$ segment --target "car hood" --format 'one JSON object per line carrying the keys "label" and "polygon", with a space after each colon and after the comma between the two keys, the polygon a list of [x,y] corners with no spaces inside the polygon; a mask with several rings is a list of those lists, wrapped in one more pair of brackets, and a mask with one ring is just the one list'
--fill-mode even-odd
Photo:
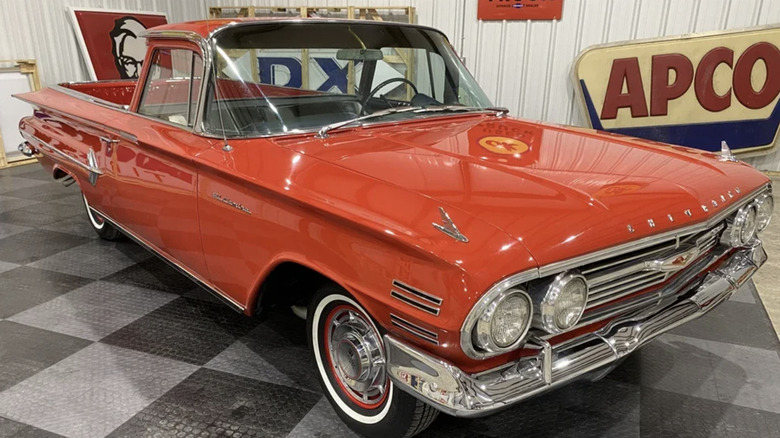
{"label": "car hood", "polygon": [[722,162],[712,153],[582,129],[488,116],[468,115],[392,125],[375,126],[334,133],[328,138],[287,141],[285,145],[305,154],[415,192],[435,200],[447,210],[455,223],[470,215],[490,224],[523,244],[540,265],[565,259],[705,220],[733,204],[769,180],[764,175],[744,163]]}

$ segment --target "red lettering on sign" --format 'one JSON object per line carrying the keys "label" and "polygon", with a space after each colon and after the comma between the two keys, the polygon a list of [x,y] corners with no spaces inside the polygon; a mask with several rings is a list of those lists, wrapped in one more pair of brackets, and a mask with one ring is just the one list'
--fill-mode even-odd
{"label": "red lettering on sign", "polygon": [[[617,113],[620,108],[630,108],[632,117],[648,117],[648,112],[639,63],[637,58],[614,59],[606,92],[601,115],[602,120],[617,119]],[[626,93],[622,93],[624,82],[626,85]]]}
{"label": "red lettering on sign", "polygon": [[720,64],[726,64],[729,68],[733,67],[733,60],[734,54],[733,50],[725,47],[717,47],[705,54],[697,67],[695,83],[695,92],[700,105],[707,110],[713,112],[720,112],[731,106],[732,87],[724,95],[718,95],[714,88],[714,73]]}
{"label": "red lettering on sign", "polygon": [[[651,90],[651,116],[662,116],[668,114],[668,102],[682,96],[689,88],[693,80],[693,66],[690,60],[682,54],[666,54],[662,55],[656,55],[652,57]],[[669,81],[669,74],[672,69],[676,73],[674,81],[670,84]]]}
{"label": "red lettering on sign", "polygon": [[[679,53],[653,55],[651,62],[651,76],[649,110],[649,116],[668,116],[668,103],[683,96],[693,84],[696,97],[701,107],[710,112],[719,112],[731,107],[733,94],[744,107],[755,110],[767,107],[780,95],[780,49],[770,42],[759,42],[746,49],[735,62],[735,51],[726,47],[716,47],[705,54],[695,69],[689,57]],[[620,108],[630,108],[632,118],[648,117],[648,104],[645,94],[638,58],[622,58],[613,60],[601,114],[601,120],[616,119]],[[722,94],[717,93],[714,86],[714,75],[721,63],[733,70],[730,88]],[[763,62],[767,72],[765,82],[758,91],[754,88],[751,78],[758,62]],[[674,79],[670,84],[670,73],[673,69],[675,73]]]}
{"label": "red lettering on sign", "polygon": [[[749,47],[738,60],[734,69],[734,78],[733,83],[734,93],[739,101],[746,107],[752,109],[757,109],[765,107],[775,99],[780,91],[780,81],[777,76],[780,72],[780,50],[772,44],[765,42],[760,42]],[[751,79],[755,65],[760,59],[765,63],[767,72],[766,80],[764,86],[758,91],[754,90]]]}

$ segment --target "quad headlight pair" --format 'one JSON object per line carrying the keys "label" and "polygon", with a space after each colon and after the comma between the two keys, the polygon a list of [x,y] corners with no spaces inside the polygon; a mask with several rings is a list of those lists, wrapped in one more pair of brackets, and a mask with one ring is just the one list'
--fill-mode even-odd
{"label": "quad headlight pair", "polygon": [[[551,279],[535,281],[533,276],[525,278],[511,278],[491,289],[474,307],[464,323],[461,335],[461,347],[468,356],[475,358],[483,358],[498,355],[515,349],[526,340],[531,325],[550,334],[562,333],[576,326],[584,313],[588,297],[588,285],[586,279],[576,271],[566,271]],[[771,193],[764,193],[748,204],[739,209],[728,221],[728,225],[720,241],[735,247],[748,245],[755,240],[758,233],[766,228],[771,220],[774,204]],[[528,283],[529,290],[519,285]]]}
{"label": "quad headlight pair", "polygon": [[506,289],[497,289],[486,294],[470,314],[464,325],[465,335],[461,343],[465,352],[473,357],[488,357],[512,350],[526,339],[529,328],[534,325],[550,333],[559,333],[574,327],[579,321],[585,309],[588,291],[588,287],[584,277],[574,272],[563,272],[553,279],[533,287],[532,296],[522,287],[517,286]]}
{"label": "quad headlight pair", "polygon": [[774,206],[773,195],[766,193],[757,198],[751,203],[744,206],[729,220],[727,228],[723,235],[722,239],[723,243],[736,247],[748,245],[756,238],[757,234],[765,229],[771,221]]}

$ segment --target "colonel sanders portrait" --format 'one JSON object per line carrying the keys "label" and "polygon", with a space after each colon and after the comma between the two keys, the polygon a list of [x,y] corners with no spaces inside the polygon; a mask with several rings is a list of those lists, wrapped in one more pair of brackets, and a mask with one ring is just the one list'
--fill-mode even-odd
{"label": "colonel sanders portrait", "polygon": [[110,34],[112,41],[112,52],[117,69],[122,79],[127,79],[138,78],[146,51],[145,39],[139,36],[146,28],[143,24],[133,17],[127,16],[115,21],[115,25]]}

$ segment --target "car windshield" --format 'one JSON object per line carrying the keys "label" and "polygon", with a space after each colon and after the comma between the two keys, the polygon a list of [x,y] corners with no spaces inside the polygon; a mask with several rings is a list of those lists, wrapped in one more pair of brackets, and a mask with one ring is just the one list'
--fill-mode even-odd
{"label": "car windshield", "polygon": [[[454,106],[477,110],[492,107],[489,100],[455,54],[450,44],[442,34],[430,29],[405,25],[333,22],[272,22],[236,26],[222,30],[215,37],[212,75],[209,81],[204,116],[204,127],[207,132],[226,137],[246,137],[317,131],[323,127],[373,114],[372,121],[383,122],[435,116]],[[385,111],[405,107],[430,108],[441,107],[442,111]]]}

